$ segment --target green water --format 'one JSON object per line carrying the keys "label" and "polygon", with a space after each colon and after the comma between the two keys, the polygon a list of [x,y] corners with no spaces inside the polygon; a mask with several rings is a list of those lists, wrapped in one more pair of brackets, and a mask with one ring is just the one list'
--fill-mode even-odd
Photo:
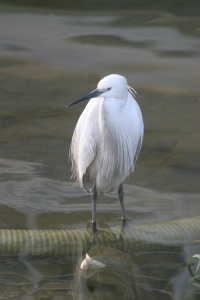
{"label": "green water", "polygon": [[[0,6],[0,176],[0,228],[20,229],[85,228],[91,217],[91,201],[89,196],[81,191],[70,179],[71,173],[68,161],[68,151],[73,130],[85,104],[81,104],[67,109],[66,104],[95,88],[100,78],[112,73],[116,73],[126,76],[130,85],[136,89],[138,102],[142,110],[145,126],[144,143],[137,164],[134,175],[129,178],[125,187],[125,205],[131,226],[198,215],[200,210],[200,136],[199,132],[200,92],[200,39],[199,16],[195,6],[190,5],[188,11],[186,2],[179,12],[177,5],[169,7],[143,6],[135,8],[126,6],[117,10],[90,10],[87,3],[84,12],[76,9],[68,10],[11,7]],[[74,280],[73,274],[76,263],[61,263],[54,260],[48,260],[44,262],[31,261],[23,259],[20,263],[8,260],[2,260],[0,299],[67,299],[71,299]],[[187,276],[180,280],[184,260],[179,257],[173,264],[174,257],[163,255],[160,262],[156,260],[158,256],[152,254],[146,261],[154,265],[143,272],[141,260],[138,264],[138,274],[147,274],[146,283],[140,286],[142,299],[160,299],[170,299],[171,295],[183,295],[179,299],[197,299],[192,284]],[[118,225],[120,212],[116,192],[105,197],[101,196],[98,201],[97,214],[98,220],[112,226]],[[156,274],[154,267],[159,268],[159,262],[162,267],[168,264],[167,274]],[[21,278],[16,286],[16,274],[23,274]],[[153,282],[152,277],[158,278]],[[118,276],[116,282],[121,280]]]}

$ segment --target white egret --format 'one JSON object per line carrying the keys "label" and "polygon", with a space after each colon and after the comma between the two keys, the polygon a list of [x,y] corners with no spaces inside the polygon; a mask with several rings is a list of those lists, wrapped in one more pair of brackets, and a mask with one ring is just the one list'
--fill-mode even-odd
{"label": "white egret", "polygon": [[121,208],[122,218],[125,225],[125,216],[123,199],[124,195],[123,188],[123,182],[133,171],[142,145],[144,128],[142,114],[139,106],[134,98],[136,93],[134,89],[127,85],[127,81],[125,77],[115,74],[104,77],[98,84],[97,89],[68,104],[68,107],[85,100],[90,99],[79,119],[73,134],[69,156],[72,163],[72,177],[78,180],[81,187],[85,190],[92,193],[92,215],[93,231],[96,232],[96,202],[98,193],[108,193],[118,186],[118,196]]}

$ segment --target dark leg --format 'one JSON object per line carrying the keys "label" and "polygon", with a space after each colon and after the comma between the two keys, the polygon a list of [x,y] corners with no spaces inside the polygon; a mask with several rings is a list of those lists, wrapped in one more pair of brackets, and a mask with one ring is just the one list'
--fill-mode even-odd
{"label": "dark leg", "polygon": [[93,233],[95,233],[97,231],[96,226],[96,203],[98,192],[97,194],[96,185],[95,183],[94,186],[92,197],[92,217]]}
{"label": "dark leg", "polygon": [[119,187],[118,192],[118,196],[120,203],[121,209],[122,219],[122,223],[120,235],[120,239],[123,240],[124,236],[124,230],[126,222],[125,213],[123,198],[124,198],[123,185],[124,184],[120,184]]}
{"label": "dark leg", "polygon": [[126,219],[125,216],[124,202],[123,201],[124,195],[123,188],[123,184],[120,184],[119,187],[118,192],[118,196],[120,203],[121,208],[122,220],[125,226]]}

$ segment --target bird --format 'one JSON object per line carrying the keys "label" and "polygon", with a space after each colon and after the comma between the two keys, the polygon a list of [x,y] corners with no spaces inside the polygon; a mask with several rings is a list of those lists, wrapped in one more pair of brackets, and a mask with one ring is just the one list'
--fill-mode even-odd
{"label": "bird", "polygon": [[140,107],[135,99],[136,91],[129,86],[125,77],[117,74],[111,74],[100,80],[96,88],[87,94],[68,104],[67,107],[71,106],[86,100],[90,99],[79,118],[74,131],[69,151],[69,156],[72,166],[72,178],[78,181],[81,187],[86,191],[92,194],[92,216],[93,232],[98,231],[96,225],[96,203],[98,194],[106,194],[118,188],[118,198],[120,203],[122,220],[125,226],[126,218],[125,216],[123,184],[126,179],[134,170],[135,165],[142,146],[144,131],[144,126],[142,114]]}

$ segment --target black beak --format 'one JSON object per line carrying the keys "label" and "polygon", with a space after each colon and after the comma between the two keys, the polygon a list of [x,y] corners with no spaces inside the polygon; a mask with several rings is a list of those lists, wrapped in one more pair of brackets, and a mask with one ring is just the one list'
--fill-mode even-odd
{"label": "black beak", "polygon": [[74,101],[69,103],[67,106],[68,107],[76,104],[82,101],[97,97],[104,92],[105,91],[103,91],[96,89],[87,94],[81,97]]}

